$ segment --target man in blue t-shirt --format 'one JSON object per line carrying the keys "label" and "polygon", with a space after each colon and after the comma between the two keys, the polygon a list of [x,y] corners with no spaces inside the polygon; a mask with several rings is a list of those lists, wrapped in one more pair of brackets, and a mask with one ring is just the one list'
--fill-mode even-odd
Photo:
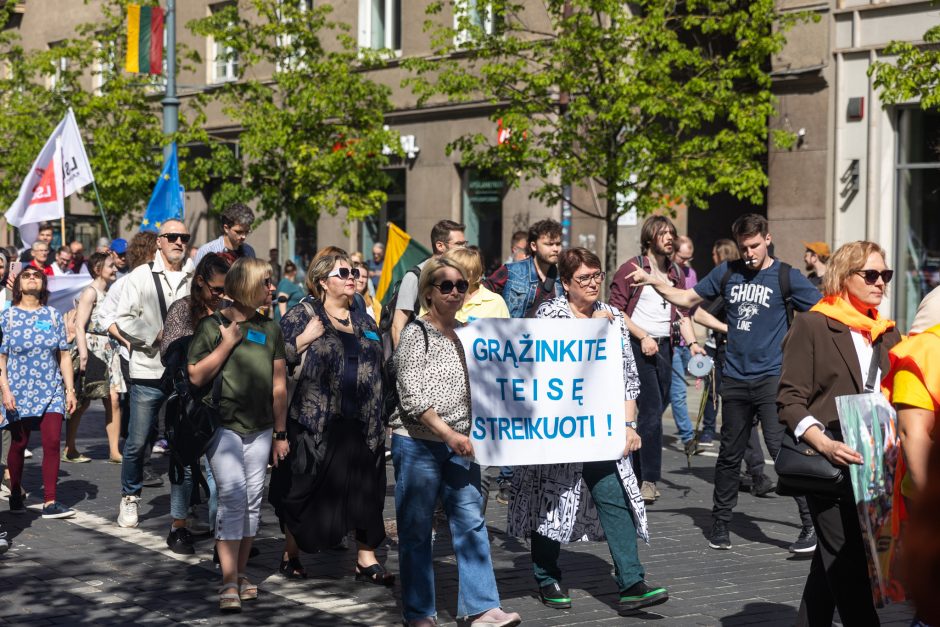
{"label": "man in blue t-shirt", "polygon": [[[678,306],[691,308],[706,300],[722,297],[726,304],[728,338],[721,393],[723,407],[720,451],[716,465],[713,504],[713,524],[708,543],[714,549],[731,549],[728,529],[740,484],[739,469],[755,418],[761,422],[765,442],[772,457],[776,458],[784,433],[784,426],[778,421],[776,401],[782,358],[781,344],[789,328],[787,308],[779,281],[781,267],[789,267],[790,303],[796,311],[807,311],[822,297],[816,288],[798,271],[774,259],[767,251],[771,241],[766,218],[755,214],[747,214],[738,218],[731,227],[742,256],[741,262],[724,262],[714,269],[692,289],[681,290],[641,270],[634,273],[635,282],[648,282],[667,300]],[[815,550],[816,536],[805,498],[797,497],[802,526],[800,537],[789,549],[795,553],[809,553]]]}

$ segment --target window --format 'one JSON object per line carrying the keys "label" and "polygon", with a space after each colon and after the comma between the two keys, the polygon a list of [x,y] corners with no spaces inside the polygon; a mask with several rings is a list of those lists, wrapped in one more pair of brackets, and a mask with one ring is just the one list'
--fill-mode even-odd
{"label": "window", "polygon": [[360,47],[378,50],[385,49],[400,52],[401,48],[401,0],[359,0],[359,31],[358,42]]}
{"label": "window", "polygon": [[911,108],[898,109],[896,178],[897,208],[896,283],[891,286],[895,289],[896,319],[900,328],[909,328],[922,298],[940,283],[940,113]]}
{"label": "window", "polygon": [[[94,92],[95,96],[100,96],[104,86],[109,80],[115,76],[116,67],[115,56],[115,50],[113,42],[99,40],[95,42],[95,59],[92,79]],[[104,37],[103,32],[100,36]]]}
{"label": "window", "polygon": [[[64,89],[63,81],[69,68],[68,58],[65,56],[54,57],[52,63],[53,69],[47,80],[47,87],[51,90]],[[49,49],[53,51],[56,49],[64,46],[66,42],[55,42],[49,44]]]}
{"label": "window", "polygon": [[503,198],[506,187],[503,180],[486,172],[474,169],[467,169],[462,176],[463,222],[466,226],[466,238],[469,243],[479,246],[484,262],[484,271],[488,275],[502,263],[502,244]]}
{"label": "window", "polygon": [[[299,67],[305,54],[304,47],[298,47],[295,51],[292,34],[282,34],[277,36],[277,43],[278,47],[284,50],[284,58],[279,58],[276,62],[276,71],[280,72],[287,71]],[[305,13],[313,10],[313,0],[284,0],[278,4],[282,7],[289,4],[293,4],[300,13]],[[278,17],[282,24],[289,24],[293,19],[289,11],[278,10]]]}
{"label": "window", "polygon": [[[210,36],[208,43],[208,57],[211,61],[209,83],[222,83],[237,80],[238,68],[238,58],[237,51],[233,48],[216,41]],[[209,6],[210,13],[216,13],[232,5],[228,3],[218,3]]]}
{"label": "window", "polygon": [[487,0],[455,0],[454,27],[457,32],[455,39],[455,45],[462,46],[476,39],[481,35],[486,36],[494,35],[496,31],[496,19],[494,15],[492,4]]}

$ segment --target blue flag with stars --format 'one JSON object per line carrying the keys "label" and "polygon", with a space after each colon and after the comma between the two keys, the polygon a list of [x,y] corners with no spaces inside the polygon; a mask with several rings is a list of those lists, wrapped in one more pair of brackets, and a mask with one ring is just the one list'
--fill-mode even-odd
{"label": "blue flag with stars", "polygon": [[175,142],[171,144],[169,157],[166,162],[155,186],[140,227],[140,231],[158,231],[164,222],[173,219],[182,220],[184,216],[183,197],[183,190],[179,180],[177,153],[177,148]]}

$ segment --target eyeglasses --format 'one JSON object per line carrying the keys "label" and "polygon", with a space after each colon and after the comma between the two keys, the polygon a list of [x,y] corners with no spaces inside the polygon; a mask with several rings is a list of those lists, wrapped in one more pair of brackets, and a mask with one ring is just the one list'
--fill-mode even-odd
{"label": "eyeglasses", "polygon": [[224,293],[224,286],[217,287],[206,284],[205,286],[210,292],[213,296],[217,297],[221,297]]}
{"label": "eyeglasses", "polygon": [[443,281],[439,284],[431,284],[435,287],[443,294],[451,294],[455,288],[461,294],[465,294],[469,288],[469,281],[462,279],[455,282],[450,280]]}
{"label": "eyeglasses", "polygon": [[166,233],[158,235],[159,238],[164,238],[170,243],[176,243],[179,239],[183,244],[187,244],[191,238],[191,234],[181,233]]}
{"label": "eyeglasses", "polygon": [[36,271],[22,271],[21,275],[23,279],[42,279],[43,273]]}
{"label": "eyeglasses", "polygon": [[573,277],[580,287],[586,287],[593,282],[600,284],[605,280],[606,273],[602,271],[599,271],[592,274],[584,275]]}
{"label": "eyeglasses", "polygon": [[895,271],[888,269],[889,270],[880,271],[872,269],[861,269],[853,272],[862,276],[866,284],[871,285],[875,285],[879,277],[881,278],[884,284],[888,284],[893,277]]}
{"label": "eyeglasses", "polygon": [[351,276],[355,279],[360,279],[360,272],[358,268],[351,269],[347,267],[340,267],[335,270],[326,276],[329,277],[338,277],[345,281]]}
{"label": "eyeglasses", "polygon": [[678,260],[684,262],[682,263],[687,263],[693,259],[693,255],[686,256],[678,255],[677,253],[677,258]]}
{"label": "eyeglasses", "polygon": [[263,283],[266,288],[270,288],[274,285],[273,280],[273,279],[269,277],[264,279]]}

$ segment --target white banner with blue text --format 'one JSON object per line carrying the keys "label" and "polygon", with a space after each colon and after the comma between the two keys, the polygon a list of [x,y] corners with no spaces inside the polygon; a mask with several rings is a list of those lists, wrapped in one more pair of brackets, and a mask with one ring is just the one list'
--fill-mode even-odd
{"label": "white banner with blue text", "polygon": [[619,326],[602,319],[480,319],[457,331],[465,351],[470,381],[472,408],[470,437],[476,461],[482,465],[502,466],[611,460],[621,458],[625,443],[624,389],[622,343]]}

